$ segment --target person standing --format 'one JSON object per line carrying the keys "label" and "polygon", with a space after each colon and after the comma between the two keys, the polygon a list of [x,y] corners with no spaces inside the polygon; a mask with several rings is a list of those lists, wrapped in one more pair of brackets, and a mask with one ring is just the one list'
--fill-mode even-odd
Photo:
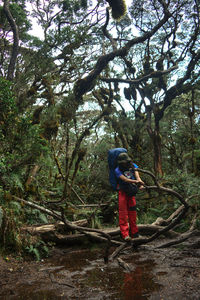
{"label": "person standing", "polygon": [[126,188],[128,185],[126,184],[134,184],[137,191],[139,185],[139,189],[143,188],[144,183],[141,179],[138,171],[133,170],[139,168],[130,158],[127,153],[121,153],[118,157],[117,162],[117,166],[115,170],[115,175],[117,179],[118,183],[118,200],[119,218],[119,222],[120,230],[122,238],[126,241],[130,241],[134,238],[137,238],[139,236],[138,229],[136,221],[137,217],[136,206],[136,200],[135,196],[129,193]]}

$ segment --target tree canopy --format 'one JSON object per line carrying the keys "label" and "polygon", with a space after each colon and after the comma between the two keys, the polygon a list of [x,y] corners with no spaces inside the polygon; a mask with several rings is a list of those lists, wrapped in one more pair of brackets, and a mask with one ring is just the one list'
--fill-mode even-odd
{"label": "tree canopy", "polygon": [[[200,158],[200,121],[199,117],[200,73],[200,8],[198,0],[134,0],[130,1],[92,0],[52,0],[46,1],[4,0],[0,10],[0,142],[0,205],[10,208],[8,215],[13,213],[13,196],[65,210],[68,215],[73,215],[70,209],[74,208],[72,204],[95,203],[112,199],[113,195],[108,182],[107,151],[112,148],[119,147],[126,148],[136,163],[144,169],[152,171],[161,181],[173,186],[188,195],[198,193]],[[30,213],[28,209],[23,213],[22,220],[16,222],[27,222]],[[157,204],[163,206],[163,199]],[[4,231],[8,230],[5,224]],[[148,208],[146,203],[143,208]]]}

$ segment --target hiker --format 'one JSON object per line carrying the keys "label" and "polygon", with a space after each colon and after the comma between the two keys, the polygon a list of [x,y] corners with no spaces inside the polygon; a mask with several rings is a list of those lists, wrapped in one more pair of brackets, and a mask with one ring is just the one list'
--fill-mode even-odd
{"label": "hiker", "polygon": [[[127,153],[119,153],[117,160],[117,166],[115,169],[115,176],[117,177],[118,185],[118,191],[119,213],[119,224],[122,238],[126,241],[130,241],[134,238],[139,237],[138,228],[136,222],[137,215],[136,210],[136,201],[135,196],[138,190],[143,188],[144,183],[141,179],[139,175],[138,171],[134,171],[134,168],[138,168],[138,166],[132,162],[130,158]],[[129,225],[130,227],[130,236],[129,233]]]}

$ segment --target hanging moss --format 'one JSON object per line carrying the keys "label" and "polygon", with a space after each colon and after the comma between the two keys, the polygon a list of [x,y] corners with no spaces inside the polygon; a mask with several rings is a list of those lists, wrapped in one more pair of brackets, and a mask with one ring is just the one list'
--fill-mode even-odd
{"label": "hanging moss", "polygon": [[134,100],[137,100],[137,92],[134,86],[131,86],[130,88],[130,92]]}
{"label": "hanging moss", "polygon": [[131,100],[131,96],[130,89],[125,87],[124,90],[124,95],[127,100]]}
{"label": "hanging moss", "polygon": [[77,81],[74,86],[74,94],[76,98],[81,98],[85,93],[89,91],[94,87],[96,82],[94,81],[96,80],[88,80],[88,78],[85,78],[81,79],[77,80]]}
{"label": "hanging moss", "polygon": [[87,0],[81,0],[81,6],[83,9],[87,9],[88,4]]}
{"label": "hanging moss", "polygon": [[119,20],[126,15],[127,9],[127,8],[125,0],[107,0],[107,2],[108,2],[110,6],[112,11],[112,15],[113,19],[118,20]]}

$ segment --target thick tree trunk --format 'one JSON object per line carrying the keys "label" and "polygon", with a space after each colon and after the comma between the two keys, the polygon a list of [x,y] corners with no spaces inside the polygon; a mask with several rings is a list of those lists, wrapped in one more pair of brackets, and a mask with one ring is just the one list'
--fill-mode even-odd
{"label": "thick tree trunk", "polygon": [[154,168],[155,174],[161,175],[162,177],[163,173],[162,166],[161,147],[161,138],[159,130],[158,129],[154,131],[153,136],[154,155]]}
{"label": "thick tree trunk", "polygon": [[153,149],[154,153],[153,152],[154,160],[154,171],[155,175],[159,175],[161,176],[163,175],[162,166],[161,146],[161,138],[159,126],[159,122],[156,117],[156,113],[154,110],[154,118],[156,119],[155,123],[155,127],[156,128],[152,129],[152,107],[147,113],[147,131],[151,140],[153,145]]}
{"label": "thick tree trunk", "polygon": [[28,177],[25,185],[28,186],[31,184],[37,173],[40,168],[40,166],[38,165],[34,165],[34,167],[32,168]]}

